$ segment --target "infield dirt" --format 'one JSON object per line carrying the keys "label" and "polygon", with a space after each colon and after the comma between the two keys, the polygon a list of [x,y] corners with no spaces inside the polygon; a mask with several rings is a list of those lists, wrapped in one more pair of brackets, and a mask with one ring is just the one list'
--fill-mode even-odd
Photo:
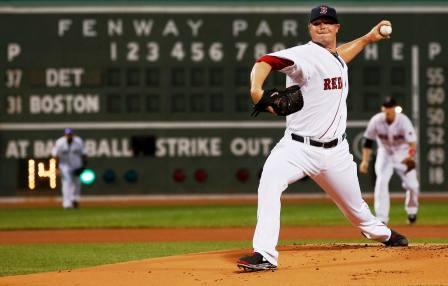
{"label": "infield dirt", "polygon": [[249,250],[239,250],[193,254],[136,261],[101,266],[90,268],[0,278],[0,285],[21,286],[31,285],[35,286],[46,285],[71,286],[78,285],[92,286],[103,285],[111,286],[120,285],[249,285],[394,285],[448,285],[448,245],[414,244],[406,248],[388,248],[375,244],[329,244],[327,245],[294,245],[280,248],[280,265],[277,271],[245,273],[240,271],[236,268],[235,261]]}

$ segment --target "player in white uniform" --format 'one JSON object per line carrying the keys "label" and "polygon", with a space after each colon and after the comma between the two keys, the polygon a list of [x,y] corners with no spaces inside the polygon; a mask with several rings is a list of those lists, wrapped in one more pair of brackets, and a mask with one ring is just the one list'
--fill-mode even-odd
{"label": "player in white uniform", "polygon": [[52,156],[58,160],[58,166],[60,173],[62,185],[63,208],[67,209],[74,208],[78,208],[79,206],[81,190],[81,184],[79,176],[84,169],[87,163],[87,159],[84,147],[83,139],[75,135],[72,129],[66,128],[64,131],[64,136],[57,140],[51,152]]}
{"label": "player in white uniform", "polygon": [[[352,224],[360,230],[367,238],[381,242],[389,246],[407,246],[408,242],[405,237],[390,229],[373,215],[368,206],[362,198],[357,175],[357,167],[349,150],[349,145],[345,137],[347,115],[346,98],[348,94],[348,71],[346,63],[359,54],[367,44],[384,39],[379,30],[380,25],[390,25],[390,21],[382,21],[364,36],[336,48],[336,35],[340,27],[334,8],[323,5],[312,9],[308,28],[312,40],[306,44],[272,53],[258,59],[251,72],[251,96],[254,103],[258,102],[263,94],[263,85],[271,70],[277,70],[286,74],[286,86],[300,85],[305,105],[300,111],[287,116],[285,134],[272,150],[264,165],[258,189],[258,201],[257,224],[253,239],[253,254],[239,258],[237,262],[238,267],[251,271],[273,269],[278,267],[278,254],[276,247],[279,238],[280,224],[281,194],[290,184],[307,176],[311,178],[322,187]],[[268,111],[274,113],[272,108],[268,106]]]}
{"label": "player in white uniform", "polygon": [[408,223],[412,224],[416,222],[417,217],[418,205],[419,185],[415,168],[409,169],[405,162],[414,158],[416,147],[416,134],[410,119],[405,115],[401,113],[396,113],[396,109],[397,104],[394,98],[387,97],[382,106],[382,112],[377,114],[372,117],[364,134],[363,158],[360,167],[360,173],[367,173],[372,149],[373,141],[376,140],[378,146],[375,167],[376,179],[374,195],[374,204],[376,217],[385,223],[389,221],[390,198],[389,193],[389,182],[394,171],[401,177],[403,189],[406,189],[405,204],[405,208],[408,218]]}

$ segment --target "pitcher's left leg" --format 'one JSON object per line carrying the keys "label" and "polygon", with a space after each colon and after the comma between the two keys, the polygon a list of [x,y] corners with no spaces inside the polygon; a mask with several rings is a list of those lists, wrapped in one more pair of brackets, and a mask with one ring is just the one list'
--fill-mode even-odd
{"label": "pitcher's left leg", "polygon": [[304,177],[304,172],[293,159],[294,155],[303,161],[307,159],[300,151],[301,146],[290,139],[282,139],[271,152],[264,165],[258,189],[258,198],[257,223],[253,239],[253,247],[254,251],[259,253],[272,264],[277,266],[278,262],[278,252],[276,248],[278,242],[280,227],[281,201],[281,194],[287,188],[289,184],[298,180]]}

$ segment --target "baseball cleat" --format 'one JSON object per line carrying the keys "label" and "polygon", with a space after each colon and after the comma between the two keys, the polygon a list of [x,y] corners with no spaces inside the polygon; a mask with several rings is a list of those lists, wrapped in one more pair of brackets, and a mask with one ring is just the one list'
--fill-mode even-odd
{"label": "baseball cleat", "polygon": [[393,247],[401,247],[408,246],[408,241],[406,237],[391,229],[391,237],[386,241],[382,243],[386,246]]}
{"label": "baseball cleat", "polygon": [[245,272],[263,271],[266,270],[276,270],[277,266],[274,265],[266,260],[260,253],[255,252],[251,255],[249,255],[241,257],[237,262],[237,266]]}
{"label": "baseball cleat", "polygon": [[411,225],[416,223],[417,217],[417,215],[415,214],[410,214],[407,216],[407,220],[408,224],[412,224]]}

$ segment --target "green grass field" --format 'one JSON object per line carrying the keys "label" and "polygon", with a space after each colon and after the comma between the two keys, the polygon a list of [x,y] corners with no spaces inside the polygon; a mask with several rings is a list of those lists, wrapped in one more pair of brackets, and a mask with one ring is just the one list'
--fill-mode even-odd
{"label": "green grass field", "polygon": [[[0,209],[0,230],[29,229],[94,228],[187,227],[209,227],[254,226],[256,222],[256,205],[239,205],[233,206],[211,205],[209,206],[159,206],[137,207],[85,207],[78,210],[63,210],[59,208],[10,208]],[[178,242],[156,243],[120,243],[54,244],[0,245],[0,276],[62,270],[141,259],[188,253],[237,248],[251,248],[251,241],[236,241],[234,242]],[[348,223],[336,207],[330,203],[306,203],[304,204],[285,204],[282,209],[282,226],[292,226],[348,225]],[[418,224],[423,225],[448,225],[448,204],[444,202],[425,202],[421,204]],[[406,216],[401,203],[392,203],[390,225],[397,225],[404,224]],[[282,241],[281,244],[304,243],[320,243],[339,242],[334,240],[314,240],[312,241]],[[413,241],[421,242],[448,243],[446,239],[434,239]],[[359,242],[366,242],[360,238]]]}
{"label": "green grass field", "polygon": [[[0,230],[15,229],[93,228],[122,228],[155,227],[205,227],[254,226],[256,222],[256,205],[219,205],[199,206],[158,206],[136,207],[85,207],[78,210],[64,210],[58,207],[48,208],[8,208],[0,209]],[[290,226],[303,226],[308,225],[312,226],[325,225],[349,225],[336,206],[331,203],[305,203],[303,204],[284,204],[282,208],[282,224]],[[448,225],[448,202],[426,202],[421,204],[419,212],[419,224],[432,225]],[[401,224],[405,223],[406,214],[401,203],[392,203],[390,224]]]}

